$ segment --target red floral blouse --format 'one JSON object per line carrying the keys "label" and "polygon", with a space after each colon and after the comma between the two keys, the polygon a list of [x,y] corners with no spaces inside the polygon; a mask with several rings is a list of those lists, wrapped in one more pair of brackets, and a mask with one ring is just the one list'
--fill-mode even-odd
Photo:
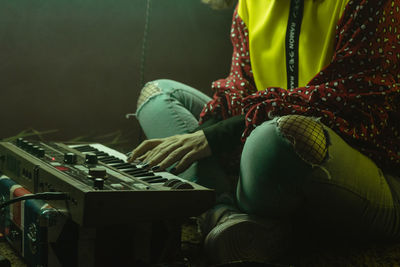
{"label": "red floral blouse", "polygon": [[400,4],[399,0],[350,0],[337,26],[334,56],[331,63],[323,69],[304,87],[287,90],[282,88],[268,88],[257,92],[253,78],[248,45],[248,34],[246,26],[235,10],[233,19],[231,40],[233,45],[233,56],[229,77],[213,82],[212,87],[214,92],[213,99],[205,107],[200,116],[200,124],[215,115],[221,115],[223,119],[242,114],[246,114],[246,127],[242,137],[243,143],[254,128],[273,117],[292,114],[320,117],[322,122],[336,132],[353,147],[372,159],[383,169],[400,173],[400,86],[399,82],[400,72]]}

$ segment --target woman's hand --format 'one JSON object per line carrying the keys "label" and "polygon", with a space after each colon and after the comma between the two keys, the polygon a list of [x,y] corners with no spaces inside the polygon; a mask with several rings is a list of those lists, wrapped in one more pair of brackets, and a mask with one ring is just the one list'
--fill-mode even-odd
{"label": "woman's hand", "polygon": [[187,169],[194,162],[211,155],[211,151],[203,131],[201,130],[194,133],[188,134],[177,135],[165,138],[147,140],[141,143],[137,148],[132,151],[131,156],[128,160],[129,163],[135,160],[139,160],[147,163],[149,169],[157,166],[157,171],[164,170],[176,162],[178,162],[174,168],[173,173],[180,173]]}

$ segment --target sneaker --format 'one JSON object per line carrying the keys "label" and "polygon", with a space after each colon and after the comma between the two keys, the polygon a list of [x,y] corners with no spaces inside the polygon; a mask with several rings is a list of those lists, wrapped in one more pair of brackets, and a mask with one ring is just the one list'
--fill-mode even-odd
{"label": "sneaker", "polygon": [[291,241],[291,226],[286,223],[282,223],[278,221],[259,219],[253,216],[236,211],[231,207],[227,206],[223,207],[215,207],[216,215],[214,218],[218,218],[214,228],[206,235],[204,242],[204,251],[209,262],[213,264],[221,264],[239,261],[273,262],[284,256],[290,247]]}
{"label": "sneaker", "polygon": [[217,224],[223,223],[223,222],[228,219],[229,215],[233,214],[238,213],[238,210],[231,205],[223,204],[218,204],[198,217],[197,220],[198,231],[202,236],[204,240],[206,236]]}

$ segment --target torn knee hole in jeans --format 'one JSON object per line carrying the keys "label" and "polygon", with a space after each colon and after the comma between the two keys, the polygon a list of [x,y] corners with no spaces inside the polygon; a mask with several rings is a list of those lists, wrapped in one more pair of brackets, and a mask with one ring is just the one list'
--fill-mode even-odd
{"label": "torn knee hole in jeans", "polygon": [[156,82],[150,82],[146,84],[141,91],[140,95],[137,102],[137,110],[139,110],[143,105],[146,102],[153,97],[162,93],[161,89],[158,87],[158,83]]}
{"label": "torn knee hole in jeans", "polygon": [[300,115],[289,115],[278,118],[277,122],[277,126],[280,132],[293,146],[295,151],[301,159],[313,166],[321,164],[329,159],[328,146],[330,145],[329,134],[324,128],[318,118],[302,116]]}

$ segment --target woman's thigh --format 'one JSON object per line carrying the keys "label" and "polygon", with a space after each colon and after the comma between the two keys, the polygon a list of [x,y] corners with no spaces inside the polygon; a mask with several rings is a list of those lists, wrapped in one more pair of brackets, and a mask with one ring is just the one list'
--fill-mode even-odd
{"label": "woman's thigh", "polygon": [[136,115],[147,138],[159,138],[166,137],[178,134],[188,133],[197,127],[199,115],[205,104],[211,100],[211,98],[199,91],[187,85],[172,80],[162,79],[147,83],[142,90],[139,97]]}
{"label": "woman's thigh", "polygon": [[[279,125],[279,118],[265,123],[256,128],[246,142],[242,155],[241,174],[237,190],[238,205],[245,211],[263,216],[267,216],[283,218],[303,218],[311,229],[320,230],[336,234],[364,238],[397,238],[399,234],[399,204],[398,195],[400,188],[398,181],[389,175],[384,175],[374,162],[350,146],[332,130],[313,119],[300,116],[323,130],[326,141],[316,145],[320,148],[326,146],[325,154],[321,163],[310,162],[311,145],[300,148],[298,138],[304,138],[307,131],[303,130],[300,137],[295,134],[284,134]],[[310,130],[310,138],[314,139],[318,134]]]}
{"label": "woman's thigh", "polygon": [[400,213],[399,195],[400,191],[399,183],[394,176],[382,172],[372,160],[347,144],[344,140],[328,127],[323,126],[328,133],[332,144],[329,148],[329,159],[320,166],[316,166],[307,178],[303,187],[303,191],[308,204],[304,206],[304,211],[313,227],[328,230],[335,234],[335,225],[341,225],[342,234],[354,236],[361,238],[386,239],[395,239],[400,237],[400,224],[398,220]]}

